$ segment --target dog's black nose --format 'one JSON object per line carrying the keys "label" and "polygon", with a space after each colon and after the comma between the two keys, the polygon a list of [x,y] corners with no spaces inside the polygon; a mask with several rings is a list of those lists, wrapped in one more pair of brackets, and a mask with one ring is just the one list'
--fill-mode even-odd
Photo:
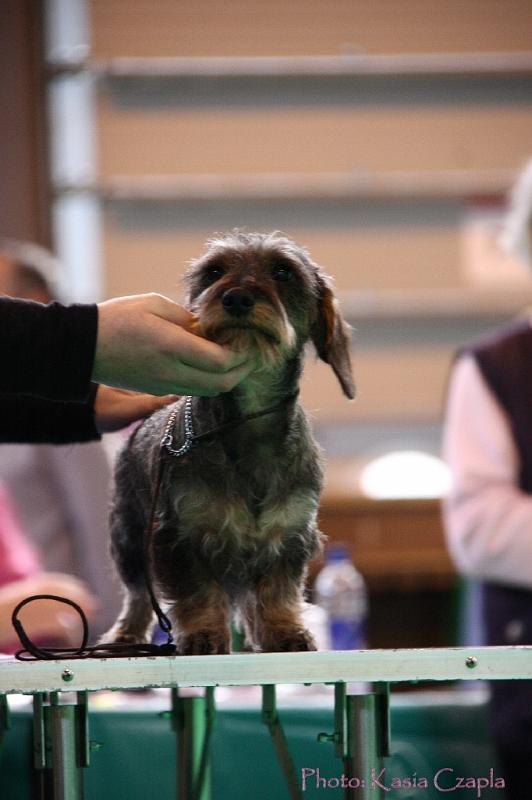
{"label": "dog's black nose", "polygon": [[253,295],[249,290],[242,288],[230,288],[222,295],[222,304],[224,309],[230,314],[234,316],[242,316],[249,313],[255,304],[255,299]]}

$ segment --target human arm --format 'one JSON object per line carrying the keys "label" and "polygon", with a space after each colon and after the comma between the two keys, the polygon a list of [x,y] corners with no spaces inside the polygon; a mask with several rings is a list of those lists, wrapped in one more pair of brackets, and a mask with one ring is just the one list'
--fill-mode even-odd
{"label": "human arm", "polygon": [[43,443],[58,444],[89,441],[101,438],[95,422],[92,398],[86,402],[56,402],[42,398],[23,395],[0,395],[0,442],[41,444]]}
{"label": "human arm", "polygon": [[84,401],[88,398],[91,376],[95,382],[157,395],[178,394],[214,395],[231,389],[250,371],[249,356],[243,353],[236,353],[195,335],[189,330],[195,319],[185,308],[156,293],[111,299],[96,306],[76,304],[69,306],[53,303],[46,306],[31,301],[0,297],[0,319],[2,330],[0,341],[0,394],[28,394],[61,401]]}
{"label": "human arm", "polygon": [[54,401],[73,402],[83,402],[87,400],[90,390],[90,382],[97,332],[97,307],[93,305],[78,305],[64,306],[58,303],[46,305],[31,301],[0,297],[0,394],[9,396],[32,395]]}
{"label": "human arm", "polygon": [[156,397],[151,395],[121,390],[101,385],[93,385],[87,403],[65,403],[50,401],[43,398],[27,396],[0,395],[0,442],[23,443],[40,443],[61,444],[77,442],[81,443],[99,439],[101,434],[118,430],[137,420],[145,417],[176,399],[175,395]]}
{"label": "human arm", "polygon": [[469,576],[529,589],[532,588],[532,496],[519,489],[519,459],[508,418],[486,384],[473,357],[465,354],[456,362],[450,379],[444,434],[444,457],[450,467],[452,481],[451,490],[443,505],[446,535],[450,551],[459,569]]}
{"label": "human arm", "polygon": [[62,306],[56,303],[46,306],[29,301],[0,298],[0,319],[3,335],[0,339],[0,355],[3,367],[0,376],[0,441],[65,443],[72,441],[81,442],[99,438],[100,433],[116,429],[150,413],[175,398],[128,394],[102,386],[98,391],[94,410],[95,387],[91,387],[91,375],[100,382],[161,395],[177,392],[204,395],[214,395],[232,388],[252,369],[248,358],[192,334],[186,327],[193,324],[193,316],[181,306],[159,295],[140,295],[107,301],[97,306]]}
{"label": "human arm", "polygon": [[0,441],[21,442],[54,442],[84,441],[96,438],[100,435],[94,424],[90,381],[97,329],[97,309],[95,305],[82,305],[64,306],[56,302],[46,306],[36,302],[1,297],[0,302],[0,324],[2,333],[0,342]]}

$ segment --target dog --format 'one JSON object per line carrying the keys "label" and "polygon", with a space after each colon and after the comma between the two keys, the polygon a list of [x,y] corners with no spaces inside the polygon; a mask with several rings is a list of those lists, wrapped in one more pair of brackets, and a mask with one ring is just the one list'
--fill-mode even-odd
{"label": "dog", "polygon": [[[192,263],[186,274],[188,293],[186,304],[196,318],[195,333],[236,350],[245,349],[255,354],[257,365],[250,375],[232,390],[214,397],[181,398],[175,405],[157,411],[136,430],[118,458],[110,522],[112,555],[126,590],[122,612],[103,642],[146,643],[154,618],[146,583],[142,541],[149,518],[160,459],[166,459],[149,546],[151,579],[157,595],[167,604],[179,654],[229,654],[231,613],[238,613],[248,649],[265,652],[316,650],[315,640],[302,621],[303,593],[308,561],[319,552],[324,536],[317,530],[317,512],[322,483],[321,454],[297,397],[306,343],[312,341],[319,357],[331,366],[346,397],[355,397],[350,357],[350,329],[341,315],[330,279],[304,249],[279,232],[265,234],[236,231],[208,241],[204,254]],[[197,445],[183,448],[193,426]],[[161,444],[162,435],[170,455]]]}

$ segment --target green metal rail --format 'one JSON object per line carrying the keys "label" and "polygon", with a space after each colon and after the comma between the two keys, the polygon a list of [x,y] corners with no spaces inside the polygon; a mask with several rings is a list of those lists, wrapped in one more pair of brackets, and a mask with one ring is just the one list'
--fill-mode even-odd
{"label": "green metal rail", "polygon": [[[268,727],[290,800],[300,800],[303,796],[276,704],[276,684],[328,683],[335,686],[334,731],[317,733],[318,741],[332,744],[343,766],[342,783],[344,800],[379,800],[382,791],[359,777],[379,773],[389,752],[389,684],[422,681],[532,679],[532,647],[492,647],[406,650],[387,650],[305,653],[236,654],[225,656],[89,659],[62,661],[21,662],[10,659],[0,661],[0,738],[8,728],[9,718],[6,696],[13,693],[33,694],[35,767],[41,772],[41,800],[83,800],[83,769],[89,765],[90,749],[98,745],[89,741],[88,720],[88,693],[95,690],[167,687],[172,689],[172,707],[168,714],[177,738],[177,778],[176,795],[179,800],[211,800],[209,748],[215,717],[214,686],[262,685],[262,722]],[[203,697],[183,697],[178,689],[191,686],[205,688]],[[368,683],[368,690],[359,694],[349,694],[347,683]],[[68,699],[67,693],[76,692],[76,703]]]}

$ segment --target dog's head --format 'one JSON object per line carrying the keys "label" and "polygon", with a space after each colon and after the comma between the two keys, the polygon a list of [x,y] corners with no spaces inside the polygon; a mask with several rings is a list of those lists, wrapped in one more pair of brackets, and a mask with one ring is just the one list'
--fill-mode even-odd
{"label": "dog's head", "polygon": [[204,254],[190,265],[186,277],[189,289],[187,305],[197,318],[196,332],[207,338],[235,349],[255,347],[261,366],[268,368],[299,353],[309,339],[313,342],[320,358],[332,367],[346,396],[353,399],[355,391],[351,369],[349,327],[341,316],[330,278],[311,259],[308,252],[280,233],[262,234],[236,232],[209,240]]}

